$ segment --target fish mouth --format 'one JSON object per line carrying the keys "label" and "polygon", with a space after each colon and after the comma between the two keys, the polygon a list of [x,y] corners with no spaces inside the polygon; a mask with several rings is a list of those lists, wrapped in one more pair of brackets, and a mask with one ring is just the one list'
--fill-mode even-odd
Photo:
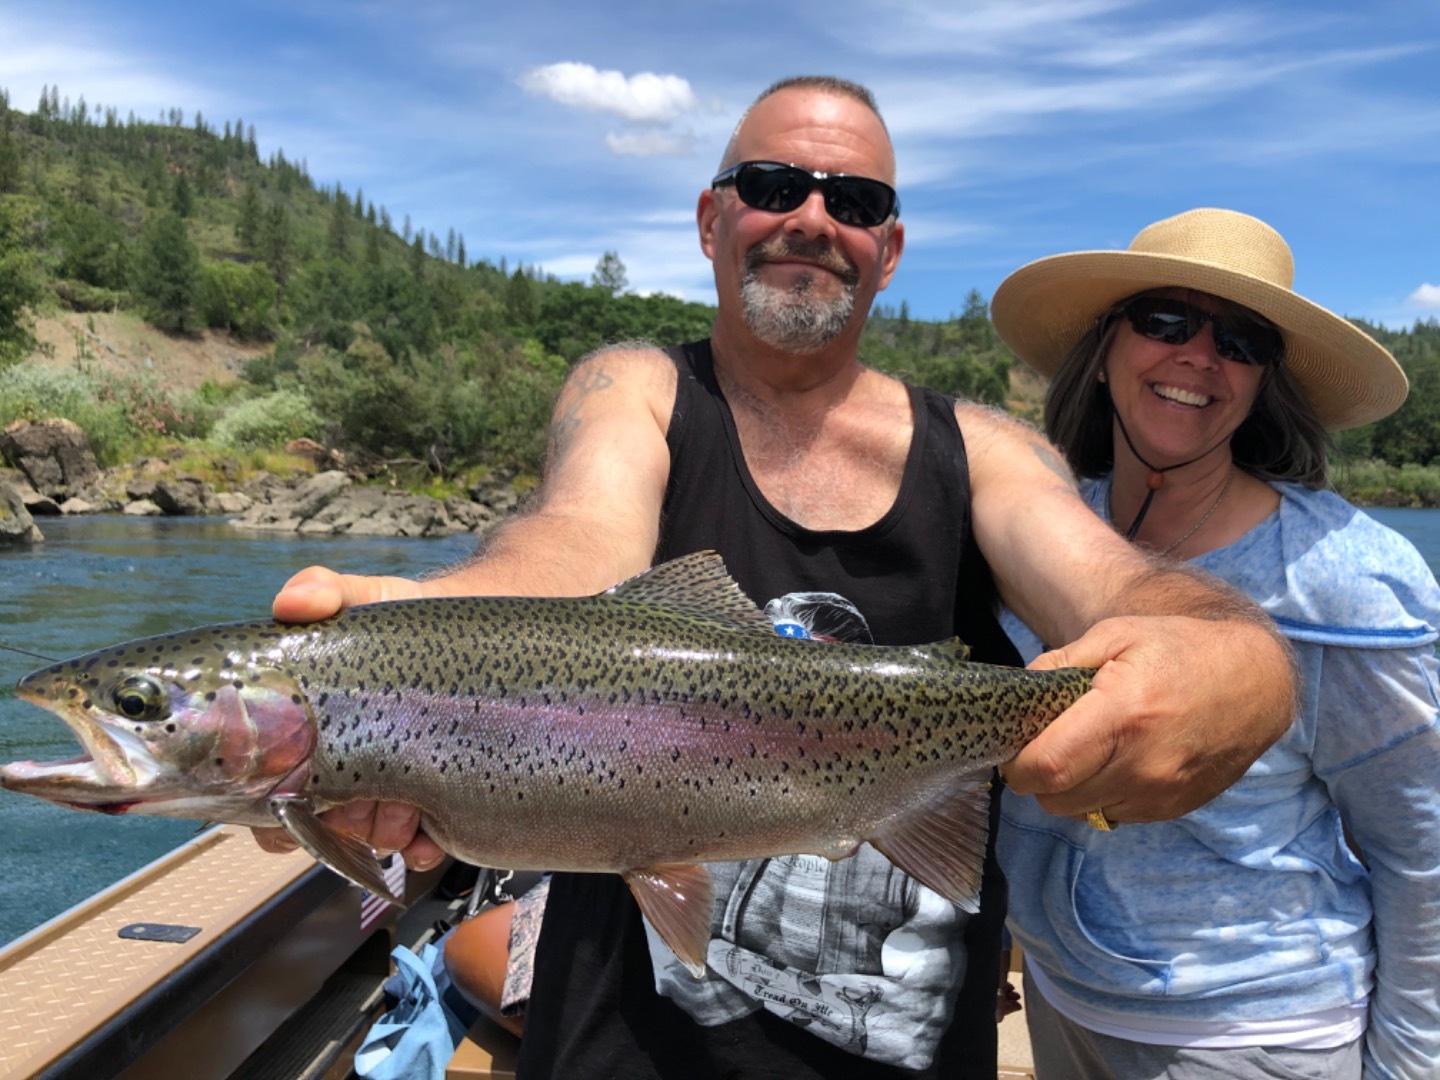
{"label": "fish mouth", "polygon": [[101,721],[80,703],[57,702],[43,693],[22,687],[16,695],[53,713],[62,720],[78,740],[84,753],[65,759],[44,762],[18,761],[0,767],[0,787],[81,809],[119,813],[143,799],[143,792],[161,772],[159,764],[142,741]]}

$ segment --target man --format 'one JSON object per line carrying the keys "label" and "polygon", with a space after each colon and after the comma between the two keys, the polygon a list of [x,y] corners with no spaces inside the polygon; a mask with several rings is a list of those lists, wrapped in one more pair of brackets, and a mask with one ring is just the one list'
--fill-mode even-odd
{"label": "man", "polygon": [[[993,412],[913,389],[861,366],[857,343],[875,293],[889,284],[904,249],[890,139],[867,90],[836,79],[796,79],[766,90],[742,120],[696,210],[701,246],[714,265],[719,309],[711,340],[665,354],[642,348],[615,348],[585,360],[571,376],[556,407],[546,478],[536,508],[499,529],[474,561],[428,581],[343,577],[312,568],[296,576],[276,600],[277,617],[308,621],[353,603],[417,595],[594,593],[644,569],[655,559],[716,546],[745,591],[780,619],[891,645],[961,634],[990,662],[1014,658],[993,617],[996,593],[1047,641],[1072,643],[1035,664],[1103,666],[1091,691],[1005,769],[1012,785],[1062,815],[1088,815],[1099,825],[1178,816],[1223,790],[1288,724],[1293,687],[1285,646],[1248,602],[1176,566],[1151,566],[1089,512],[1051,447],[1030,430]],[[999,898],[992,873],[979,916],[969,919],[866,850],[833,866],[802,858],[716,868],[720,884],[707,979],[675,978],[664,948],[648,948],[643,922],[618,876],[555,875],[546,906],[520,1058],[520,1076],[994,1076]],[[335,812],[379,848],[404,848],[412,863],[437,857],[407,808],[352,805]],[[482,977],[466,980],[473,952],[446,952],[458,983],[495,995]],[[475,937],[504,946],[504,909]]]}

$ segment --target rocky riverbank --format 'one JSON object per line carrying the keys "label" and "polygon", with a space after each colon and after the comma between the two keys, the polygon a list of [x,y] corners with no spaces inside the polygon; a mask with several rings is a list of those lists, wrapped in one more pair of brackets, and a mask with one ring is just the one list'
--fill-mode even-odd
{"label": "rocky riverbank", "polygon": [[64,514],[117,513],[145,516],[225,515],[236,528],[322,535],[343,534],[434,538],[461,532],[481,534],[516,508],[519,498],[514,486],[504,478],[474,487],[467,497],[437,498],[374,485],[363,473],[343,468],[343,459],[312,443],[298,449],[316,461],[318,471],[286,479],[263,472],[226,486],[188,474],[166,459],[148,458],[119,469],[102,470],[97,465],[82,431],[68,420],[51,420],[38,423],[16,422],[0,434],[0,453],[9,467],[0,470],[0,542],[32,543],[43,539],[43,519]]}

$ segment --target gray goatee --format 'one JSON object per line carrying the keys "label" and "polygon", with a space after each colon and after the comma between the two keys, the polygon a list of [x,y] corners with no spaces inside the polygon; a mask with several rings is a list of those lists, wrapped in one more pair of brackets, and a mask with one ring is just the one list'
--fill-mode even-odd
{"label": "gray goatee", "polygon": [[[752,248],[747,254],[740,293],[745,320],[752,332],[767,345],[795,353],[815,352],[825,347],[842,332],[853,312],[859,275],[853,264],[827,242],[785,238],[778,241]],[[815,273],[802,274],[789,288],[776,287],[759,280],[759,268],[765,263],[786,255],[812,259],[841,278],[844,287],[839,295],[828,301],[815,296]]]}

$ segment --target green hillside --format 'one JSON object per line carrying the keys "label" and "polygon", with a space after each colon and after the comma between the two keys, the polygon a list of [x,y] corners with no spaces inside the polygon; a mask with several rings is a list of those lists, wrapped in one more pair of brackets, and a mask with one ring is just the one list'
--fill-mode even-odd
{"label": "green hillside", "polygon": [[[363,459],[407,465],[418,475],[444,479],[487,466],[529,472],[539,463],[550,402],[571,363],[603,343],[643,338],[665,343],[705,336],[714,314],[708,305],[628,292],[620,253],[606,253],[588,283],[562,282],[535,266],[469,260],[464,235],[412,230],[409,213],[376,205],[360,190],[315,185],[301,156],[258,157],[255,127],[171,109],[164,122],[145,122],[65,98],[48,87],[34,111],[20,111],[0,90],[0,424],[66,405],[110,464],[169,439],[204,440],[227,451],[251,453],[303,434]],[[913,320],[905,308],[878,307],[861,346],[866,361],[883,370],[1036,417],[1043,386],[1019,372],[989,323],[984,297],[957,286],[958,315],[946,321]],[[201,335],[220,335],[250,358],[237,377],[183,390],[141,370],[123,374],[87,364],[83,330],[76,333],[78,362],[59,366],[36,355],[36,319],[130,314],[165,333],[178,351]],[[1433,320],[1399,333],[1366,326],[1407,366],[1415,390],[1402,413],[1341,443],[1347,461],[1381,458],[1395,466],[1430,467],[1440,453],[1440,329]]]}

